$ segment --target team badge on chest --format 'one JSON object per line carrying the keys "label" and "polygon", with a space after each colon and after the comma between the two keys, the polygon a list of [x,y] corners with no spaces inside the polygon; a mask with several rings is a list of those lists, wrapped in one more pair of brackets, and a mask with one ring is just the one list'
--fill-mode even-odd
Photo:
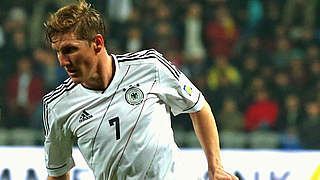
{"label": "team badge on chest", "polygon": [[140,88],[136,87],[130,87],[130,88],[126,90],[125,94],[125,98],[128,104],[129,103],[131,105],[138,105],[142,103],[144,98],[144,96],[143,92]]}

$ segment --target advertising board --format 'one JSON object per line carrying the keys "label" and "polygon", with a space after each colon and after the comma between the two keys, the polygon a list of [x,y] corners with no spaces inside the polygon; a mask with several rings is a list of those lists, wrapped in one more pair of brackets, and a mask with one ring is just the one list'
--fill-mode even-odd
{"label": "advertising board", "polygon": [[[289,151],[267,150],[235,150],[223,149],[221,152],[222,161],[225,169],[231,173],[237,173],[242,180],[320,180],[320,151]],[[1,180],[6,173],[10,176],[11,180],[42,180],[46,179],[47,175],[44,160],[44,151],[42,147],[12,147],[0,146],[0,178]],[[182,149],[182,153],[184,168],[187,180],[199,180],[206,179],[207,168],[205,156],[202,150],[198,149]],[[79,150],[76,147],[73,151],[73,155],[76,165],[71,171],[70,174],[71,180],[89,180],[94,179],[92,172],[88,167],[81,155]],[[35,177],[33,179],[29,176]]]}

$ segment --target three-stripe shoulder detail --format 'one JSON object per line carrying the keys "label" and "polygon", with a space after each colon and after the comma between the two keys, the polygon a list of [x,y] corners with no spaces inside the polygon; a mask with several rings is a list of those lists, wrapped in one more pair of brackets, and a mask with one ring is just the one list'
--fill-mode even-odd
{"label": "three-stripe shoulder detail", "polygon": [[47,136],[49,132],[50,129],[49,124],[49,120],[48,116],[49,112],[48,104],[60,96],[64,93],[71,90],[72,89],[76,86],[76,84],[72,82],[71,78],[69,78],[66,80],[60,85],[52,91],[43,97],[43,112],[42,116],[43,122],[43,128],[45,136]]}
{"label": "three-stripe shoulder detail", "polygon": [[117,58],[119,63],[129,61],[134,61],[152,59],[156,59],[171,72],[176,79],[179,79],[181,72],[180,70],[179,70],[169,61],[160,53],[154,49],[148,49],[150,50],[146,50],[133,53],[129,53],[121,55],[116,55]]}
{"label": "three-stripe shoulder detail", "polygon": [[77,85],[70,79],[72,78],[69,78],[66,80],[60,85],[52,91],[43,97],[43,103],[48,104],[60,96],[64,93],[71,90],[72,89]]}

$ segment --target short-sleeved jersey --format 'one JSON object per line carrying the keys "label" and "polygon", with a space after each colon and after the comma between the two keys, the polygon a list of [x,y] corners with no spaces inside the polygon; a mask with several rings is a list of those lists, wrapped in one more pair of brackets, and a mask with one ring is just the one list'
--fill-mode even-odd
{"label": "short-sleeved jersey", "polygon": [[144,179],[157,180],[178,179],[177,157],[179,150],[174,140],[170,117],[170,111],[174,114],[195,112],[201,109],[205,101],[200,91],[188,80],[186,76],[154,49],[150,49],[122,55],[112,55],[115,66],[114,76],[107,89],[100,91],[88,89],[80,84],[74,84],[70,78],[65,81],[53,91],[43,97],[43,116],[45,136],[45,161],[49,176],[59,176],[65,173],[75,165],[72,156],[72,148],[75,142],[84,158],[98,180],[139,180]]}

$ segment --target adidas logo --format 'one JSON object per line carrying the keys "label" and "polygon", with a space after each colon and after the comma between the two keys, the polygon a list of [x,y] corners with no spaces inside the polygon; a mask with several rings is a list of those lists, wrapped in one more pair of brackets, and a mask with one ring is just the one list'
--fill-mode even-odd
{"label": "adidas logo", "polygon": [[91,114],[90,114],[85,110],[83,110],[82,114],[80,116],[80,120],[79,121],[80,123],[93,117]]}

